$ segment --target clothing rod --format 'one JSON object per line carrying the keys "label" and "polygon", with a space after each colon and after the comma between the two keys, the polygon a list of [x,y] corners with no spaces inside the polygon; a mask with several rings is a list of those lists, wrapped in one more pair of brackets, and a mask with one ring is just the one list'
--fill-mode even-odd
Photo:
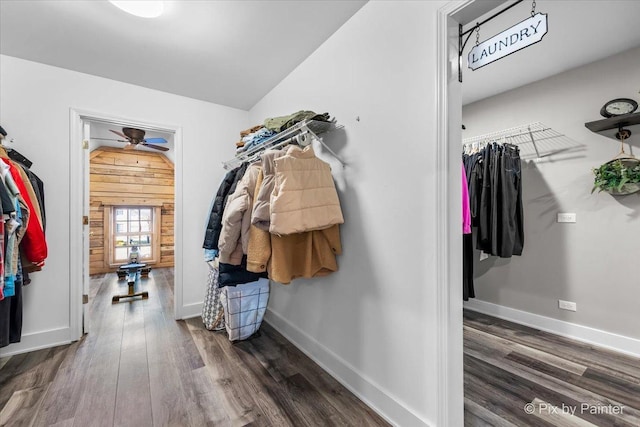
{"label": "clothing rod", "polygon": [[262,149],[255,152],[245,160],[251,162],[255,160],[260,157],[262,153],[268,149],[274,149],[282,147],[287,145],[294,141],[298,136],[305,136],[312,132],[306,130],[296,135],[281,141],[271,146],[267,147],[261,147]]}
{"label": "clothing rod", "polygon": [[335,123],[335,121],[328,122],[311,120],[298,123],[290,128],[267,139],[257,146],[245,152],[238,154],[233,158],[227,161],[222,162],[224,170],[229,170],[247,161],[254,161],[256,156],[266,149],[281,147],[290,143],[299,135],[311,135],[311,137],[318,140],[323,146],[330,153],[344,166],[347,164],[337,156],[324,142],[318,135],[320,133],[327,133],[344,127]]}

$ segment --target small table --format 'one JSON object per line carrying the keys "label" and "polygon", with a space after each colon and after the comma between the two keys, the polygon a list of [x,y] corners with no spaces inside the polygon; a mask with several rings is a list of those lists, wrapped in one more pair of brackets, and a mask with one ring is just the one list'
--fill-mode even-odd
{"label": "small table", "polygon": [[148,299],[148,292],[146,291],[135,293],[134,290],[134,286],[138,276],[138,274],[143,272],[143,268],[147,275],[149,269],[146,269],[146,264],[140,263],[129,263],[131,264],[126,264],[119,267],[118,276],[126,274],[127,281],[128,285],[128,293],[123,295],[116,295],[112,297],[112,303],[118,303],[120,299],[127,298],[132,298],[140,296],[144,299]]}

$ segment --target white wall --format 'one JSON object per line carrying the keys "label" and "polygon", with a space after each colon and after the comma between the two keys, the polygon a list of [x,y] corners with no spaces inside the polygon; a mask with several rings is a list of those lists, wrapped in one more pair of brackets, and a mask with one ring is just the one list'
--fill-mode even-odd
{"label": "white wall", "polygon": [[[573,140],[578,149],[553,156],[548,161],[527,164],[523,170],[523,189],[525,220],[525,244],[523,256],[507,260],[492,259],[476,263],[476,296],[480,300],[640,340],[637,265],[640,253],[639,224],[640,198],[637,194],[618,198],[605,194],[590,194],[593,183],[592,169],[609,160],[619,152],[619,142],[590,132],[583,123],[600,119],[599,110],[609,100],[620,97],[628,97],[639,101],[640,47],[614,56],[464,107],[463,122],[467,128],[462,135],[468,137],[536,121],[540,121]],[[559,224],[555,222],[557,212],[577,212],[577,224]],[[577,301],[577,312],[558,310],[558,299]],[[640,131],[630,139],[637,156],[640,151]],[[548,149],[554,149],[555,141],[549,140],[544,143]],[[532,154],[531,147],[523,146],[525,153]]]}
{"label": "white wall", "polygon": [[326,42],[250,111],[251,123],[259,123],[265,118],[305,109],[332,113],[346,129],[326,136],[325,140],[348,164],[344,169],[327,153],[320,156],[331,163],[345,218],[341,231],[344,254],[338,258],[340,271],[326,278],[294,281],[290,286],[276,285],[272,287],[268,320],[371,404],[400,426],[432,425],[436,417],[436,313],[434,251],[435,227],[435,176],[436,10],[446,2],[391,2],[377,1],[368,3]]}
{"label": "white wall", "polygon": [[234,142],[240,129],[246,128],[248,116],[247,112],[80,73],[2,55],[0,59],[0,123],[16,141],[14,147],[33,161],[32,169],[44,180],[46,193],[48,257],[44,271],[33,274],[33,282],[24,289],[24,308],[23,343],[6,347],[1,353],[14,352],[26,348],[69,339],[69,208],[70,164],[69,141],[69,115],[72,108],[145,122],[178,125],[182,127],[183,144],[184,268],[184,313],[198,313],[203,300],[207,273],[201,249],[210,201],[218,186],[223,173],[220,163],[234,154]]}

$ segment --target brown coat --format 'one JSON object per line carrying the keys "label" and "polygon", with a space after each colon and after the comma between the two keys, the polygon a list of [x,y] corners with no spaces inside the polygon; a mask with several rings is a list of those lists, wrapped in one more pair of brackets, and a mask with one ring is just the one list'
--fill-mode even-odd
{"label": "brown coat", "polygon": [[336,256],[342,253],[340,238],[339,226],[337,224],[325,229],[281,236],[271,234],[271,259],[269,265],[269,278],[279,283],[286,284],[297,278],[308,278],[325,276],[338,270]]}
{"label": "brown coat", "polygon": [[343,217],[337,193],[329,164],[317,158],[311,145],[303,148],[293,145],[287,149],[286,155],[279,157],[275,160],[275,184],[270,200],[270,226],[269,230],[272,234],[285,235],[329,228],[334,225],[344,223]]}

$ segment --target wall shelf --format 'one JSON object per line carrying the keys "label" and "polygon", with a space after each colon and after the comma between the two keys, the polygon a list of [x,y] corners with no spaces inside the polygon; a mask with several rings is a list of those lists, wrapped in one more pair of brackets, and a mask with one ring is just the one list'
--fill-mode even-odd
{"label": "wall shelf", "polygon": [[249,150],[238,154],[233,158],[222,163],[225,170],[231,170],[239,166],[243,163],[257,158],[261,153],[267,149],[286,145],[292,142],[297,143],[296,137],[304,136],[308,135],[317,140],[339,161],[344,165],[345,164],[323,141],[318,135],[331,132],[344,127],[332,121],[328,122],[313,120],[306,120],[295,125],[275,135]]}
{"label": "wall shelf", "polygon": [[609,138],[616,139],[616,134],[620,128],[629,129],[633,134],[639,132],[640,132],[640,112],[612,117],[595,121],[585,123],[585,127],[595,133],[597,133]]}

